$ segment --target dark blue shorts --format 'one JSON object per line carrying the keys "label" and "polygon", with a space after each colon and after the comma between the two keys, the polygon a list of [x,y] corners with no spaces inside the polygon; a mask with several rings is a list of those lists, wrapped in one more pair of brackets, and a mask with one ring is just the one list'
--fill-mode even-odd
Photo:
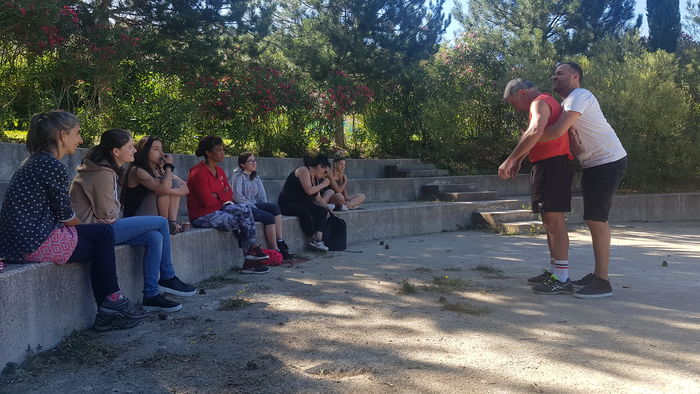
{"label": "dark blue shorts", "polygon": [[280,215],[280,209],[278,205],[271,203],[256,203],[255,208],[251,207],[251,209],[255,222],[260,222],[266,225],[275,224],[275,216]]}

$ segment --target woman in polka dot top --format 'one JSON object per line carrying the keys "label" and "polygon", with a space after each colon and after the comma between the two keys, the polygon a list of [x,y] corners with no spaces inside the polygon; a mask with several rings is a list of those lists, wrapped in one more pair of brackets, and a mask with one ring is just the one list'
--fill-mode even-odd
{"label": "woman in polka dot top", "polygon": [[[30,155],[21,165],[12,177],[0,211],[0,259],[12,263],[32,262],[26,258],[48,242],[53,232],[64,226],[75,226],[78,241],[67,261],[74,262],[89,262],[92,290],[98,310],[93,328],[97,331],[105,331],[117,328],[131,328],[148,315],[135,307],[121,293],[117,282],[113,234],[112,228],[107,224],[80,224],[69,203],[68,178],[65,166],[59,161],[65,154],[73,154],[82,141],[78,120],[75,115],[62,111],[51,111],[35,115],[31,120],[26,144]],[[72,247],[61,243],[65,247]]]}

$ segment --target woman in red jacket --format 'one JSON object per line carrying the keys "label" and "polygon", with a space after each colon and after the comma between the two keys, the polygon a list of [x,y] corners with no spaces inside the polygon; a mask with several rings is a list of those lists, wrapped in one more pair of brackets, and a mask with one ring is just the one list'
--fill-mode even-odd
{"label": "woman in red jacket", "polygon": [[201,139],[195,154],[205,159],[190,169],[187,182],[190,193],[187,197],[187,206],[192,225],[196,227],[213,228],[224,231],[236,231],[240,248],[245,250],[245,262],[241,272],[248,274],[263,274],[269,272],[269,268],[259,262],[269,257],[256,245],[255,222],[249,206],[233,203],[233,194],[224,170],[217,165],[225,160],[223,142],[220,137],[208,136]]}

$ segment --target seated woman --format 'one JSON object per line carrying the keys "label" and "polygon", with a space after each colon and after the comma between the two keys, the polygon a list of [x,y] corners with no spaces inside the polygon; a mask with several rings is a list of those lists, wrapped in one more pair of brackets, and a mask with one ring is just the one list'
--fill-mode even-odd
{"label": "seated woman", "polygon": [[[190,193],[185,182],[174,174],[173,156],[163,154],[163,144],[159,138],[151,136],[144,136],[136,145],[136,153],[134,157],[134,161],[130,164],[126,174],[122,195],[122,201],[124,205],[124,217],[151,215],[165,217],[169,222],[170,233],[174,234],[188,230],[190,226],[189,222],[178,223],[177,220],[181,197]],[[166,171],[168,167],[172,171]]]}
{"label": "seated woman", "polygon": [[[144,277],[143,302],[144,309],[156,311],[173,312],[181,309],[182,305],[164,297],[159,291],[182,296],[193,296],[197,290],[190,285],[184,283],[176,276],[172,263],[170,237],[167,220],[159,216],[137,216],[119,219],[120,205],[118,198],[119,180],[123,172],[122,167],[127,163],[133,162],[135,149],[133,140],[129,132],[121,129],[110,129],[103,133],[98,145],[89,150],[78,170],[70,189],[71,204],[79,219],[86,223],[110,223],[114,234],[114,243],[144,247],[143,272]],[[165,173],[171,173],[172,169],[168,166]]]}
{"label": "seated woman", "polygon": [[364,194],[347,195],[347,191],[348,179],[344,172],[346,167],[346,160],[343,158],[337,158],[333,160],[333,169],[329,177],[330,183],[321,193],[322,197],[322,201],[326,204],[332,204],[336,210],[344,211],[355,208],[365,201],[366,197]]}
{"label": "seated woman", "polygon": [[59,264],[70,262],[89,262],[92,289],[98,310],[93,329],[99,331],[130,328],[138,324],[147,314],[136,308],[120,291],[117,279],[112,226],[103,223],[81,224],[69,204],[68,179],[66,168],[59,160],[66,154],[73,154],[82,141],[78,120],[75,115],[61,111],[51,111],[34,115],[31,120],[26,144],[30,155],[15,172],[8,187],[5,199],[0,210],[0,259],[14,263],[49,261]]}
{"label": "seated woman", "polygon": [[283,231],[282,218],[279,206],[276,204],[268,202],[265,190],[261,179],[256,175],[257,164],[255,156],[251,153],[245,152],[238,157],[238,168],[233,172],[232,179],[232,186],[234,194],[234,202],[241,204],[248,205],[251,209],[255,221],[263,223],[268,246],[280,252],[285,260],[290,259],[290,253],[287,245],[283,238]]}
{"label": "seated woman", "polygon": [[329,210],[321,200],[320,191],[330,184],[327,174],[330,167],[328,159],[322,154],[315,157],[304,157],[304,166],[297,168],[290,173],[279,196],[278,202],[282,214],[289,216],[296,216],[300,218],[302,230],[310,239],[309,245],[313,248],[320,251],[328,251],[328,247],[322,241],[323,236],[322,229],[327,219]]}
{"label": "seated woman", "polygon": [[256,233],[255,222],[249,206],[232,202],[233,194],[224,170],[217,165],[225,160],[223,141],[220,137],[212,136],[206,136],[200,140],[196,152],[196,156],[204,157],[204,160],[190,169],[187,182],[190,192],[187,198],[187,207],[192,224],[196,227],[213,228],[224,231],[237,231],[238,244],[244,251],[245,260],[241,272],[245,274],[266,274],[270,269],[259,261],[270,258],[256,244]]}

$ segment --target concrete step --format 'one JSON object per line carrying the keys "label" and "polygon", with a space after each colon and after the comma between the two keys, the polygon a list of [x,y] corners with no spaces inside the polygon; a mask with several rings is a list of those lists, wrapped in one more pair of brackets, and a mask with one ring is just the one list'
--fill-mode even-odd
{"label": "concrete step", "polygon": [[406,172],[402,172],[400,177],[406,178],[427,177],[436,177],[449,176],[449,170],[442,170],[436,169],[434,170],[413,170]]}
{"label": "concrete step", "polygon": [[494,211],[484,212],[477,212],[483,218],[485,222],[490,223],[519,222],[517,221],[535,221],[540,220],[540,216],[527,209],[519,209],[515,210]]}
{"label": "concrete step", "polygon": [[475,192],[462,192],[440,193],[438,199],[444,201],[472,201],[495,200],[498,195],[496,191],[477,191]]}
{"label": "concrete step", "polygon": [[[350,178],[367,179],[385,178],[385,168],[390,165],[422,168],[423,164],[417,159],[347,159],[346,175]],[[258,172],[262,179],[275,179],[282,180],[286,179],[290,172],[297,167],[303,165],[301,158],[280,158],[256,157]],[[20,164],[28,155],[24,144],[0,143],[0,182],[7,182]],[[193,155],[173,154],[175,170],[176,174],[185,180],[189,169],[202,160]],[[75,154],[66,156],[61,160],[67,167],[70,179],[75,175],[75,169],[86,153],[87,149],[79,148]],[[230,177],[233,170],[237,168],[237,157],[227,157],[224,162],[220,165]]]}
{"label": "concrete step", "polygon": [[412,163],[408,164],[393,164],[385,166],[385,177],[388,178],[406,177],[406,174],[413,171],[431,171],[436,169],[434,164],[428,163]]}
{"label": "concrete step", "polygon": [[467,192],[478,191],[476,184],[467,183],[462,184],[451,184],[439,185],[439,191],[443,193],[462,192]]}
{"label": "concrete step", "polygon": [[[432,181],[428,184],[421,186],[421,199],[426,200],[435,200],[439,199],[441,193],[464,192],[470,192],[479,191],[475,183],[446,183],[446,180],[438,180]],[[451,179],[447,178],[448,182]]]}
{"label": "concrete step", "polygon": [[500,233],[511,235],[529,235],[544,234],[545,232],[544,227],[541,221],[520,221],[518,222],[514,222],[500,223],[498,226]]}

